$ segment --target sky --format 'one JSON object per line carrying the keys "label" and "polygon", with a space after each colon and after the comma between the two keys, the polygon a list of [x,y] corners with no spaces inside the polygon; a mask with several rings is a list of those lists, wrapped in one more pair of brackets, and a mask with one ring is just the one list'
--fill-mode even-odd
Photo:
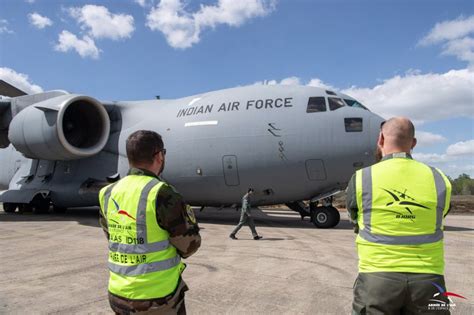
{"label": "sky", "polygon": [[106,1],[4,0],[0,2],[0,78],[30,93],[59,89],[91,96],[100,100],[131,100],[152,99],[159,94],[162,99],[182,97],[214,90],[256,84],[293,84],[329,87],[353,96],[374,112],[386,118],[401,114],[414,120],[418,144],[413,153],[416,159],[439,168],[453,178],[464,172],[474,178],[474,5],[473,1],[439,0],[218,0],[110,0]]}

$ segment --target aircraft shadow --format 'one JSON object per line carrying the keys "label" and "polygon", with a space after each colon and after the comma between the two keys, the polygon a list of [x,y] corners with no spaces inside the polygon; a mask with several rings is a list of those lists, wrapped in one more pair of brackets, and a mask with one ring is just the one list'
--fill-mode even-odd
{"label": "aircraft shadow", "polygon": [[[254,221],[258,230],[258,226],[273,227],[288,228],[311,229],[317,228],[310,222],[307,216],[303,221],[298,213],[291,213],[285,212],[284,216],[272,216],[272,214],[282,214],[281,211],[270,212],[253,209],[252,213]],[[234,226],[238,224],[240,217],[240,211],[236,211],[233,209],[227,209],[217,210],[214,208],[208,209],[210,210],[205,209],[201,212],[195,211],[198,222],[202,223],[211,224],[227,225]],[[352,224],[349,221],[342,218],[339,224],[334,229],[353,230]]]}
{"label": "aircraft shadow", "polygon": [[[89,208],[69,208],[65,214],[56,214],[52,213],[44,214],[22,213],[5,213],[0,210],[0,222],[34,222],[75,221],[79,224],[87,226],[100,227],[98,220],[99,216],[99,208],[93,207]],[[258,210],[254,210],[254,221],[257,226],[270,227],[310,229],[315,229],[315,226],[311,223],[307,217],[302,221],[297,213],[284,217],[275,217],[271,216],[272,212],[265,212]],[[238,224],[240,217],[240,212],[231,209],[213,210],[207,211],[206,209],[202,212],[196,211],[196,215],[198,222],[208,224],[216,224],[234,226]],[[474,228],[454,226],[445,226],[445,231],[452,231],[456,232],[469,231],[474,231]],[[343,218],[340,222],[334,229],[349,230],[353,229],[352,224]],[[279,240],[266,238],[267,241]]]}
{"label": "aircraft shadow", "polygon": [[46,214],[35,214],[30,212],[22,213],[14,212],[16,213],[6,213],[0,210],[0,222],[45,222],[68,221],[75,221],[79,224],[87,226],[100,227],[99,222],[99,208],[92,207],[90,208],[74,208],[68,209],[65,213],[61,214],[48,213]]}
{"label": "aircraft shadow", "polygon": [[447,231],[474,231],[474,228],[463,227],[453,226],[444,226],[444,230]]}

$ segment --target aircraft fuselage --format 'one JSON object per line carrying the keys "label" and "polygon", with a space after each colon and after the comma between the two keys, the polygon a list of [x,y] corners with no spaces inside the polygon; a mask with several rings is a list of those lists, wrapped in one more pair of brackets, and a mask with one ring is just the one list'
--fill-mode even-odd
{"label": "aircraft fuselage", "polygon": [[[206,93],[174,100],[159,100],[105,103],[111,122],[110,136],[104,149],[98,154],[88,158],[66,161],[33,160],[24,158],[11,146],[0,151],[0,160],[3,166],[0,175],[0,185],[11,190],[22,190],[32,192],[42,190],[49,191],[53,203],[65,207],[97,205],[97,195],[98,183],[105,182],[105,178],[117,173],[122,177],[126,176],[129,166],[126,158],[125,141],[132,132],[141,129],[153,130],[162,135],[167,151],[165,169],[162,177],[175,186],[191,205],[225,205],[238,204],[249,187],[256,189],[254,205],[273,204],[310,199],[330,192],[344,189],[355,170],[373,163],[376,139],[382,119],[368,110],[345,105],[334,110],[330,109],[329,98],[344,99],[342,95],[328,94],[324,89],[296,86],[251,86]],[[307,112],[310,98],[322,98],[326,105],[325,110]]]}

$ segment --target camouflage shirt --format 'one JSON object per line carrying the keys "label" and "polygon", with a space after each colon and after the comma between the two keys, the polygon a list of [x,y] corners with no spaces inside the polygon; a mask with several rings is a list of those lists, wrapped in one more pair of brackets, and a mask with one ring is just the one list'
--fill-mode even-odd
{"label": "camouflage shirt", "polygon": [[[159,226],[169,233],[170,243],[175,247],[182,258],[187,258],[196,252],[200,246],[201,240],[198,224],[195,218],[193,211],[190,206],[186,204],[182,196],[169,184],[164,182],[156,197],[156,218]],[[135,168],[131,168],[128,175],[132,175],[149,176],[154,177],[162,181],[158,176],[147,170]],[[102,216],[100,211],[100,219],[99,221],[108,239],[107,219]]]}

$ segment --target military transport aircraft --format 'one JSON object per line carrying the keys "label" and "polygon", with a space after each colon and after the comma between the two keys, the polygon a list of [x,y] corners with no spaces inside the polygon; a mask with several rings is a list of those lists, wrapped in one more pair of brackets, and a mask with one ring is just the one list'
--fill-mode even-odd
{"label": "military transport aircraft", "polygon": [[98,206],[98,192],[101,187],[126,175],[128,168],[125,146],[126,139],[133,132],[140,129],[154,130],[163,136],[167,154],[163,178],[175,186],[192,206],[237,206],[249,186],[256,190],[253,205],[285,204],[303,217],[308,215],[317,227],[327,228],[337,225],[340,219],[339,213],[332,205],[332,196],[345,188],[352,174],[359,168],[371,165],[374,161],[374,150],[382,119],[350,96],[321,88],[304,86],[254,85],[210,92],[172,100],[160,100],[104,102],[85,95],[71,94],[60,90],[8,98],[0,100],[0,190],[0,199],[6,212],[32,210],[37,213],[46,212],[53,206],[53,211],[62,212],[68,207]]}

